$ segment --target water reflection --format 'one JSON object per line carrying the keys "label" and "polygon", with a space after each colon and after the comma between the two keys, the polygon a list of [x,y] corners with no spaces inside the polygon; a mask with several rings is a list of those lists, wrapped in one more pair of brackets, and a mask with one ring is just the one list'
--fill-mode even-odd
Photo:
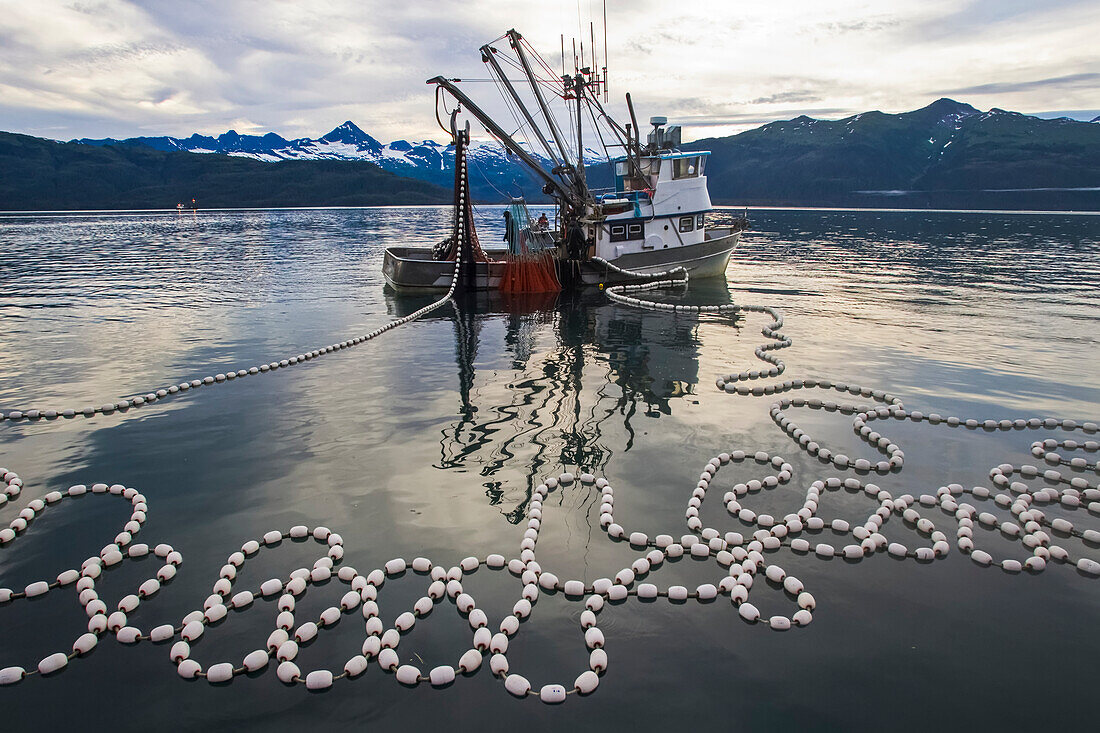
{"label": "water reflection", "polygon": [[[572,295],[550,294],[519,300],[485,292],[468,294],[428,318],[452,322],[458,382],[457,418],[441,431],[439,469],[466,470],[475,463],[492,504],[503,504],[505,493],[499,476],[506,469],[514,473],[517,453],[533,447],[525,463],[524,501],[509,505],[508,516],[515,523],[524,518],[531,491],[548,467],[563,465],[587,472],[603,473],[614,454],[633,448],[637,415],[655,419],[672,413],[673,402],[695,395],[699,378],[700,318],[617,307],[596,290]],[[483,346],[490,354],[507,353],[511,372],[501,390],[478,382],[478,354]],[[710,283],[670,296],[697,302],[728,302],[729,292],[723,283]],[[430,297],[386,294],[389,314],[400,317],[421,307]],[[497,370],[489,369],[484,380],[497,380]],[[605,428],[611,422],[616,427],[610,439]]]}

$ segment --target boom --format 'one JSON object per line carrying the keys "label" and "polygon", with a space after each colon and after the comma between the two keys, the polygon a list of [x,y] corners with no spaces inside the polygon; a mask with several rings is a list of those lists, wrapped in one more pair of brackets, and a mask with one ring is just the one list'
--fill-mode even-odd
{"label": "boom", "polygon": [[453,96],[495,137],[531,169],[550,189],[547,193],[553,193],[576,208],[583,208],[583,200],[574,192],[562,185],[562,183],[545,171],[538,161],[528,153],[486,113],[472,101],[469,97],[450,81],[441,76],[427,80],[427,84],[435,84],[449,92]]}

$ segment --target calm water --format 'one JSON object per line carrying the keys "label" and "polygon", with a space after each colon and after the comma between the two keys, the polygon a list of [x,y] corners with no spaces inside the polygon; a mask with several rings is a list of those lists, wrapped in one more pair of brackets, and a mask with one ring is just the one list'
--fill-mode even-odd
{"label": "calm water", "polygon": [[[715,391],[714,376],[751,365],[765,319],[690,318],[619,308],[593,293],[539,310],[483,301],[448,307],[372,342],[300,366],[201,390],[125,414],[0,426],[0,463],[26,479],[24,496],[0,510],[5,525],[29,499],[78,483],[122,483],[146,494],[151,511],[138,541],[171,543],[185,555],[178,577],[130,617],[145,629],[200,608],[228,555],[270,529],[323,523],[344,536],[348,563],[364,573],[393,557],[425,555],[448,567],[469,554],[517,556],[531,490],[541,476],[582,468],[607,477],[616,488],[616,520],[631,530],[684,534],[684,508],[704,462],[721,450],[765,450],[785,456],[796,469],[792,484],[752,498],[752,508],[781,516],[799,509],[808,483],[838,473],[802,453],[767,417],[772,398],[735,397]],[[220,687],[179,680],[165,646],[124,647],[110,638],[53,679],[32,678],[0,692],[4,722],[26,731],[85,725],[92,729],[281,729],[291,726],[536,730],[683,728],[869,730],[1092,728],[1099,640],[1100,582],[1057,563],[1035,576],[979,567],[953,548],[948,558],[925,565],[880,555],[856,564],[779,551],[773,559],[802,580],[819,601],[812,625],[781,634],[743,623],[725,596],[710,604],[627,601],[599,615],[611,663],[595,695],[553,707],[509,696],[486,668],[444,690],[403,688],[377,667],[320,695],[281,685],[273,670]],[[428,208],[0,217],[0,409],[98,404],[192,378],[273,361],[366,332],[427,302],[387,294],[379,274],[384,246],[435,244],[445,227],[446,210]],[[1100,419],[1100,216],[760,211],[729,269],[728,286],[700,283],[686,298],[776,305],[786,316],[788,378],[818,376],[892,391],[911,409],[982,418],[1046,416]],[[1029,444],[1058,431],[986,432],[893,421],[888,430],[907,453],[904,471],[874,481],[896,495],[930,493],[947,482],[987,486],[990,466],[1031,461]],[[120,502],[91,497],[50,508],[21,538],[0,550],[0,586],[17,588],[72,567],[112,540],[128,517]],[[640,554],[600,530],[598,490],[577,484],[550,494],[538,546],[539,563],[563,579],[609,577]],[[511,666],[535,685],[570,682],[588,666],[576,601],[544,595],[508,650]],[[72,588],[0,606],[0,664],[32,667],[47,653],[68,649],[87,621]],[[445,602],[408,634],[397,651],[423,669],[456,661],[470,643],[470,626]],[[192,652],[205,666],[259,649],[274,625],[275,603],[261,600],[208,631]],[[300,652],[300,667],[339,669],[361,646],[364,631],[356,613]],[[288,542],[245,563],[238,589],[313,563],[318,546]],[[856,457],[872,453],[852,432],[850,416],[802,409],[791,415],[825,445]],[[516,577],[484,568],[464,582],[496,625],[520,594]],[[714,583],[726,573],[712,561],[684,559],[650,573],[657,585]],[[97,585],[109,608],[154,572],[159,562],[125,561]],[[387,625],[426,591],[427,580],[413,573],[384,585],[379,601]],[[867,496],[827,493],[818,515],[861,523],[876,506]],[[336,581],[309,590],[297,608],[300,623],[336,602],[348,587]],[[793,602],[760,578],[750,597],[765,615],[794,612]],[[978,543],[997,557],[1026,557],[1020,544],[977,529]],[[719,502],[723,489],[704,504],[703,520],[722,529],[745,529]],[[892,540],[925,545],[895,517],[883,531]],[[484,240],[499,237],[499,210],[486,209],[479,223]],[[754,476],[752,464],[722,471],[722,486]],[[923,511],[954,541],[955,524],[937,509]],[[1100,559],[1100,549],[1069,539],[1069,551]],[[1100,526],[1082,510],[1065,514],[1079,526]],[[826,529],[816,541],[849,542]]]}

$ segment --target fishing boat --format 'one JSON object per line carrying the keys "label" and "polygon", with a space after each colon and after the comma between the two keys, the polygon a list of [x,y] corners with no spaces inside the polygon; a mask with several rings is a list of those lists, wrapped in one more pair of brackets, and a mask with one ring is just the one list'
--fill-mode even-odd
{"label": "fishing boat", "polygon": [[[437,121],[442,107],[451,117],[450,133],[455,143],[456,222],[470,204],[463,154],[469,142],[469,121],[464,132],[456,124],[457,115],[464,111],[527,168],[556,206],[553,224],[544,230],[531,223],[522,199],[511,201],[507,250],[477,250],[469,280],[472,289],[501,289],[522,292],[527,287],[541,288],[547,278],[541,271],[550,268],[561,287],[611,285],[683,267],[693,279],[722,276],[748,220],[737,218],[723,226],[714,226],[705,170],[709,152],[681,150],[681,127],[655,115],[643,145],[630,93],[625,96],[631,122],[622,126],[607,113],[607,67],[598,68],[594,52],[587,64],[582,42],[580,56],[574,52],[573,73],[564,73],[565,46],[562,40],[563,72],[558,76],[515,29],[479,49],[491,79],[499,88],[515,120],[506,125],[492,117],[461,88],[462,80],[437,76],[426,82],[436,87]],[[460,233],[457,228],[452,245],[433,248],[390,247],[385,250],[383,272],[388,284],[398,291],[446,289],[451,283]],[[607,155],[598,165],[608,165],[615,184],[605,189],[590,186],[587,171],[597,161],[585,160],[584,129],[597,136]],[[524,263],[538,272],[527,276],[519,266]],[[458,104],[448,111],[448,99]],[[589,49],[595,49],[594,31]]]}

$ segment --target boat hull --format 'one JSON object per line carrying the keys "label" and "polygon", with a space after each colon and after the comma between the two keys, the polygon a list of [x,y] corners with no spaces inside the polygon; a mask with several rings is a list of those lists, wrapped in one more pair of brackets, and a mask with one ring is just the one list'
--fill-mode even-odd
{"label": "boat hull", "polygon": [[[389,247],[384,251],[383,274],[389,286],[400,292],[421,292],[444,291],[450,287],[454,271],[454,262],[434,260],[430,249],[411,247]],[[498,289],[504,270],[504,250],[485,252],[493,261],[475,263],[476,290]]]}
{"label": "boat hull", "polygon": [[[698,244],[628,254],[609,261],[615,266],[646,274],[655,274],[678,267],[684,267],[692,278],[703,278],[724,276],[730,257],[740,238],[740,231],[729,229],[707,230],[707,240]],[[431,292],[448,290],[453,276],[454,262],[433,260],[430,249],[411,247],[388,247],[384,252],[383,273],[388,285],[398,292]],[[493,261],[475,263],[475,288],[479,290],[493,290],[499,287],[504,272],[506,251],[485,251]],[[615,284],[629,281],[633,278],[609,270],[605,267],[592,262],[584,262],[580,270],[580,282],[585,285]]]}
{"label": "boat hull", "polygon": [[[699,244],[627,254],[608,261],[617,267],[649,275],[661,273],[682,266],[692,279],[715,277],[724,277],[732,252],[738,244],[741,232],[730,229],[707,230],[707,238]],[[581,271],[582,282],[587,285],[610,285],[627,282],[635,279],[612,271],[600,264],[590,262],[585,264]]]}

